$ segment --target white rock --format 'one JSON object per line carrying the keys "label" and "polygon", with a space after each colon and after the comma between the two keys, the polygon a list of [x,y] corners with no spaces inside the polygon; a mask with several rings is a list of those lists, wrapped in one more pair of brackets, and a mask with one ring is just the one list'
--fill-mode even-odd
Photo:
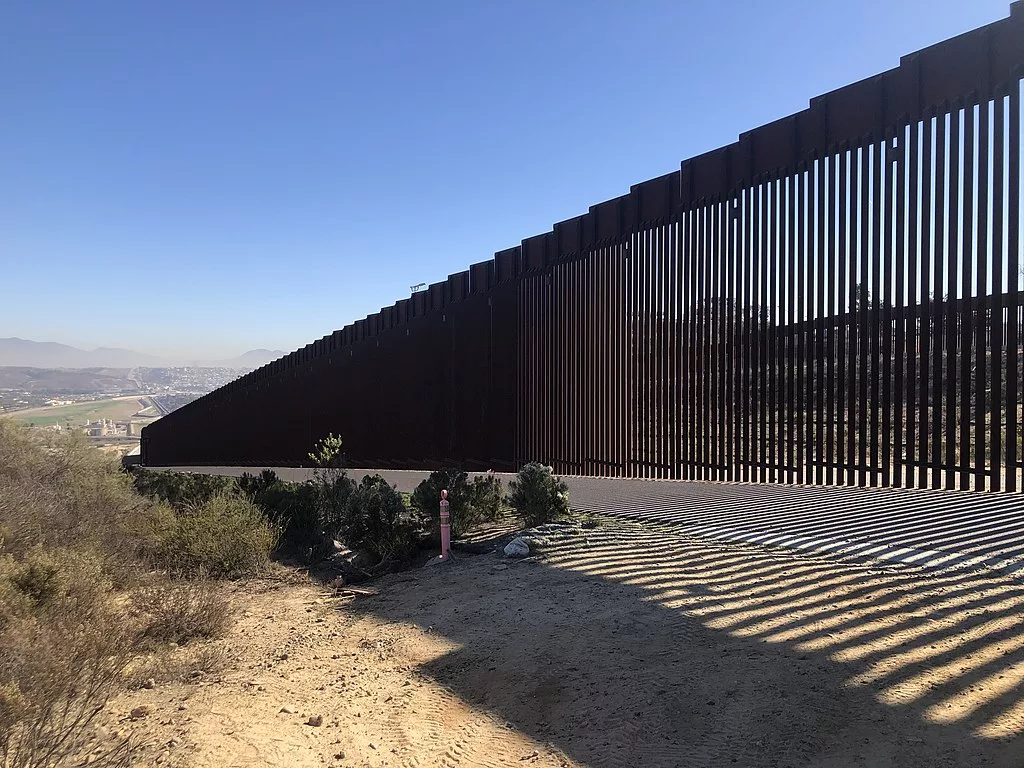
{"label": "white rock", "polygon": [[517,558],[526,557],[530,552],[528,544],[521,538],[516,538],[504,547],[503,552],[506,557],[515,557]]}

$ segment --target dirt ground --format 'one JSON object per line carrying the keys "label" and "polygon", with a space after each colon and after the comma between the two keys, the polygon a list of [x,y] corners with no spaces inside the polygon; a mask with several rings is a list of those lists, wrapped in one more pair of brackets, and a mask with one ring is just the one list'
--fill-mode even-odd
{"label": "dirt ground", "polygon": [[[379,594],[344,598],[299,576],[235,586],[239,614],[229,637],[217,643],[229,659],[221,672],[132,692],[111,703],[105,715],[110,732],[133,733],[145,745],[144,764],[208,766],[818,766],[1024,766],[1024,586],[1010,578],[976,571],[936,572],[836,560],[781,550],[710,542],[624,522],[609,522],[557,543],[525,561],[508,562],[491,555],[461,556],[455,563],[387,577],[374,584]],[[128,713],[142,704],[151,712],[133,722]]]}

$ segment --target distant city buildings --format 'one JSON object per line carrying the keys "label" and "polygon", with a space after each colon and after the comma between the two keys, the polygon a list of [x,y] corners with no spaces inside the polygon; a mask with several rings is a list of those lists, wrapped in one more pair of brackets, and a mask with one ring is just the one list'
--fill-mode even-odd
{"label": "distant city buildings", "polygon": [[93,422],[88,422],[81,430],[91,438],[112,437],[130,437],[137,434],[137,426],[133,423],[129,421],[116,421],[104,418]]}
{"label": "distant city buildings", "polygon": [[[80,432],[100,446],[126,448],[139,441],[142,428],[153,420],[168,414],[248,372],[242,369],[186,367],[124,369],[119,372],[105,371],[98,382],[96,373],[87,369],[51,371],[54,376],[36,376],[43,369],[32,369],[32,376],[21,375],[19,380],[13,372],[0,386],[0,416],[10,415],[18,418],[18,413],[30,409],[58,409],[54,410],[35,410],[21,417],[21,421],[31,428],[53,432]],[[89,409],[62,407],[107,401],[127,396],[149,401],[149,408],[142,404],[130,418],[126,415],[115,418],[96,418],[97,412],[84,415]]]}

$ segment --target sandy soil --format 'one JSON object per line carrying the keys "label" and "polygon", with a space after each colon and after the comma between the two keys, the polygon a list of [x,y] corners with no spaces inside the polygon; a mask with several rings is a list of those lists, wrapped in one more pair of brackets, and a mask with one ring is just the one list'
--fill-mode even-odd
{"label": "sandy soil", "polygon": [[[392,576],[377,582],[377,596],[343,598],[315,584],[267,581],[235,587],[240,614],[223,646],[231,661],[219,675],[128,693],[109,706],[108,725],[146,741],[145,764],[208,766],[902,766],[1023,766],[1024,756],[1024,586],[1000,575],[965,571],[936,574],[901,566],[883,567],[744,545],[711,543],[660,529],[616,521],[550,546],[541,557],[510,563],[489,555],[463,556],[456,563]],[[151,714],[132,722],[127,714],[142,704]],[[324,718],[321,726],[306,724],[312,715]]]}

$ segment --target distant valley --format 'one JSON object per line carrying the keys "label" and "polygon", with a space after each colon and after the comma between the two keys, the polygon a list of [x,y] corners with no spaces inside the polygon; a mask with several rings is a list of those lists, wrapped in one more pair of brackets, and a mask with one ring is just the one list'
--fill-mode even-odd
{"label": "distant valley", "polygon": [[115,369],[185,367],[220,368],[252,370],[280,357],[285,353],[279,350],[257,349],[248,351],[236,357],[217,360],[195,360],[167,359],[126,349],[101,347],[93,350],[86,350],[53,342],[41,342],[11,337],[0,339],[0,366],[13,366],[44,369]]}
{"label": "distant valley", "polygon": [[130,377],[130,369],[106,368],[64,369],[54,369],[19,366],[0,366],[0,390],[15,390],[33,393],[57,395],[76,394],[132,392],[139,391],[138,383]]}
{"label": "distant valley", "polygon": [[157,415],[169,412],[194,399],[223,385],[247,372],[249,368],[205,367],[158,367],[55,369],[26,366],[0,366],[0,414],[42,407],[62,407],[77,403],[98,401],[126,396],[143,395],[158,396]]}
{"label": "distant valley", "polygon": [[10,419],[31,429],[84,433],[94,445],[122,454],[139,447],[140,431],[144,426],[250,371],[282,356],[283,352],[264,349],[251,350],[237,357],[220,360],[186,361],[167,360],[126,349],[100,348],[91,351],[51,342],[38,342],[16,338],[0,338],[0,418]]}

